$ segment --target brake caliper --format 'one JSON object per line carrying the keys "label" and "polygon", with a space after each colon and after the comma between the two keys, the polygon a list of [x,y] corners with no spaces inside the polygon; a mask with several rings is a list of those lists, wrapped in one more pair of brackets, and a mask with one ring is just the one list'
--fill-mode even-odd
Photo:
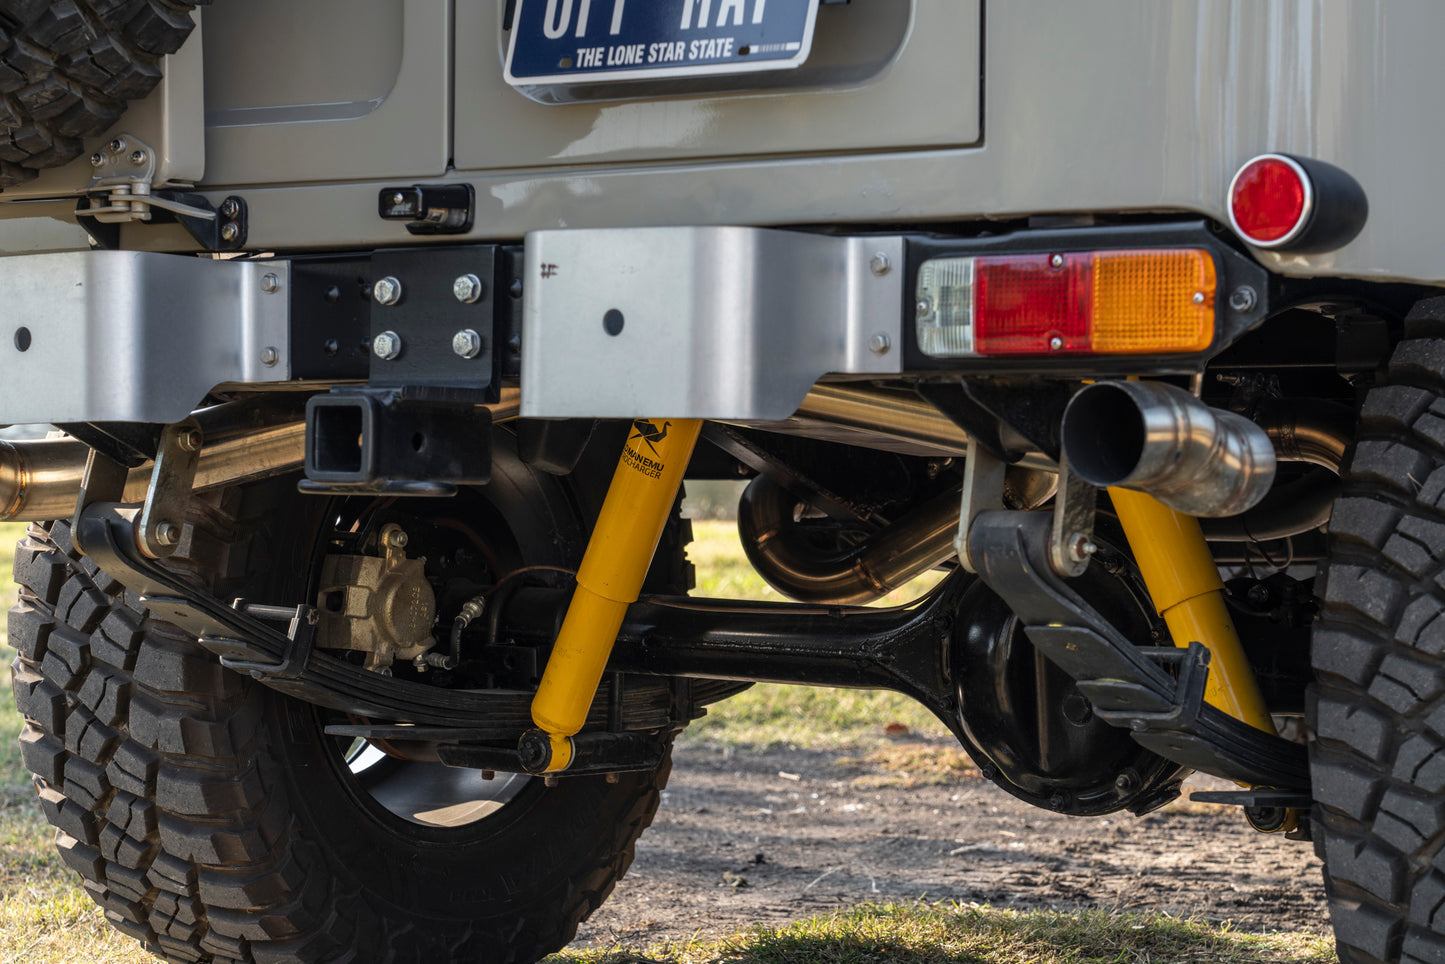
{"label": "brake caliper", "polygon": [[361,555],[330,555],[324,560],[318,606],[319,614],[317,645],[322,648],[366,653],[365,668],[388,674],[395,659],[414,660],[435,646],[432,630],[436,611],[435,595],[425,576],[425,559],[409,559],[404,552],[409,538],[400,526],[388,523],[380,532],[381,556]]}

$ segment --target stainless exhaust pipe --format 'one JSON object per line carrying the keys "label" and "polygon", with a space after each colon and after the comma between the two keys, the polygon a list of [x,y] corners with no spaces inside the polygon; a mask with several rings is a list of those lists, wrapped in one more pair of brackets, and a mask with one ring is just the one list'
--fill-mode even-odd
{"label": "stainless exhaust pipe", "polygon": [[954,489],[936,497],[901,520],[869,537],[861,545],[832,554],[823,553],[802,539],[794,513],[799,500],[767,476],[758,476],[745,490],[739,508],[739,536],[750,561],[767,582],[785,596],[798,601],[821,604],[861,604],[874,601],[953,556],[960,509],[960,493]]}
{"label": "stainless exhaust pipe", "polygon": [[1273,483],[1277,459],[1269,434],[1243,416],[1211,408],[1186,391],[1159,382],[1113,381],[1086,386],[1076,394],[1065,411],[1061,434],[1062,448],[1071,468],[1084,480],[1098,487],[1118,486],[1146,492],[1166,505],[1188,515],[1204,517],[1236,516],[1263,500]]}

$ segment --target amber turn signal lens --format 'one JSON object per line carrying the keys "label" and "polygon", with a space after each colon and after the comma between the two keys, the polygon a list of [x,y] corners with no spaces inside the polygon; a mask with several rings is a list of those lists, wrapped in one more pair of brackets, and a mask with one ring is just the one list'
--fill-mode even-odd
{"label": "amber turn signal lens", "polygon": [[1206,350],[1214,339],[1216,276],[1213,259],[1201,249],[1117,251],[1097,254],[1094,261],[1093,288],[1092,352],[1104,354],[1188,353]]}

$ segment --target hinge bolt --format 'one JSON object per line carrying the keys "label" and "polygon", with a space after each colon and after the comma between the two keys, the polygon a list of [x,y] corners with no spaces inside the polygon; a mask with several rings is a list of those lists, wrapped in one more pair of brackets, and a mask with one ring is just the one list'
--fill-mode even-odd
{"label": "hinge bolt", "polygon": [[384,331],[376,336],[373,341],[372,348],[375,355],[383,360],[394,360],[401,355],[403,345],[401,337],[395,331]]}
{"label": "hinge bolt", "polygon": [[473,304],[481,299],[485,291],[485,286],[477,275],[469,273],[455,279],[453,286],[453,294],[459,302],[466,304]]}
{"label": "hinge bolt", "polygon": [[385,306],[394,306],[402,300],[403,288],[401,282],[393,276],[387,276],[375,282],[372,291],[374,300],[379,304]]}
{"label": "hinge bolt", "polygon": [[481,336],[478,332],[472,329],[465,329],[457,332],[454,336],[452,345],[454,353],[458,356],[465,359],[474,359],[481,354],[483,347]]}

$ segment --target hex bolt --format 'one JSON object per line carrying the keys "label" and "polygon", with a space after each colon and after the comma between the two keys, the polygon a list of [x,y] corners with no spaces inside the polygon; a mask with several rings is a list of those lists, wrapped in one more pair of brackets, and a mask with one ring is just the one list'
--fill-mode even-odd
{"label": "hex bolt", "polygon": [[482,298],[485,292],[485,286],[477,275],[469,273],[456,278],[453,285],[453,294],[459,302],[466,304],[474,304]]}
{"label": "hex bolt", "polygon": [[481,354],[483,347],[481,336],[478,332],[472,329],[463,329],[454,335],[452,346],[454,353],[458,356],[465,359],[474,359]]}
{"label": "hex bolt", "polygon": [[891,338],[885,333],[876,333],[869,340],[868,347],[871,352],[878,355],[886,355],[891,349]]}
{"label": "hex bolt", "polygon": [[178,434],[177,443],[182,450],[188,452],[199,452],[203,446],[204,438],[202,433],[198,429],[193,428],[182,431]]}
{"label": "hex bolt", "polygon": [[181,527],[171,522],[162,522],[157,526],[154,536],[155,541],[158,545],[168,547],[179,545],[181,534]]}
{"label": "hex bolt", "polygon": [[264,347],[259,355],[263,365],[269,367],[275,366],[279,360],[279,352],[275,347],[271,346]]}
{"label": "hex bolt", "polygon": [[149,156],[147,152],[142,150],[136,150],[130,154],[130,161],[133,166],[139,167],[146,164]]}
{"label": "hex bolt", "polygon": [[220,236],[225,242],[232,243],[238,240],[240,236],[240,230],[238,225],[233,222],[225,222],[220,229]]}
{"label": "hex bolt", "polygon": [[261,280],[261,287],[264,292],[270,294],[276,293],[280,288],[281,284],[279,276],[275,273],[269,272],[264,274]]}
{"label": "hex bolt", "polygon": [[1257,302],[1257,293],[1251,286],[1246,285],[1236,288],[1231,294],[1229,300],[1229,307],[1236,312],[1246,312],[1252,310]]}
{"label": "hex bolt", "polygon": [[401,355],[403,347],[402,339],[396,332],[387,330],[377,335],[372,342],[372,350],[377,357],[387,361],[394,360]]}
{"label": "hex bolt", "polygon": [[879,252],[873,255],[870,261],[870,269],[875,276],[881,277],[887,275],[892,269],[892,263],[887,253]]}
{"label": "hex bolt", "polygon": [[240,206],[237,198],[227,198],[222,204],[219,210],[221,215],[226,218],[233,219],[237,217],[240,213]]}
{"label": "hex bolt", "polygon": [[400,529],[393,529],[387,536],[387,544],[393,548],[404,549],[407,545],[409,541],[409,537],[405,531]]}
{"label": "hex bolt", "polygon": [[403,288],[401,282],[393,276],[387,276],[375,282],[372,289],[373,298],[379,304],[385,306],[395,306],[402,300]]}
{"label": "hex bolt", "polygon": [[105,162],[104,156],[99,152],[91,154],[90,162],[94,168],[99,168],[103,166]]}

